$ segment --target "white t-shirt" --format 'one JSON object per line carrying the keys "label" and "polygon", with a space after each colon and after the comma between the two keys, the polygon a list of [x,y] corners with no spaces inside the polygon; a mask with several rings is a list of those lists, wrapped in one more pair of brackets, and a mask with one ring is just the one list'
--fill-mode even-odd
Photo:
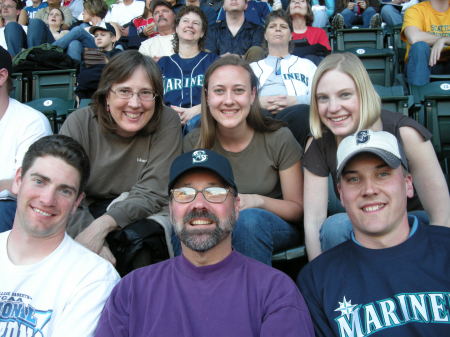
{"label": "white t-shirt", "polygon": [[31,265],[15,265],[9,260],[7,252],[7,241],[10,231],[0,233],[0,336],[8,336],[25,337],[29,336],[44,337],[92,337],[104,304],[112,289],[119,280],[118,274],[110,263],[77,243],[66,234],[60,245],[49,255],[39,262]]}
{"label": "white t-shirt", "polygon": [[169,56],[175,53],[174,52],[172,42],[174,34],[164,35],[165,36],[158,35],[150,38],[142,42],[139,49],[139,52],[147,56],[152,57],[158,57]]}
{"label": "white t-shirt", "polygon": [[0,179],[10,179],[14,177],[16,171],[22,164],[23,158],[30,145],[40,138],[52,134],[52,130],[49,122],[45,115],[38,111],[28,106],[23,104],[12,98],[9,98],[9,102],[7,110],[0,120]]}
{"label": "white t-shirt", "polygon": [[137,17],[142,15],[145,7],[145,1],[140,1],[134,0],[130,5],[126,5],[122,2],[117,4],[112,4],[111,9],[106,16],[105,19],[106,22],[116,22],[122,26],[128,23],[133,19]]}

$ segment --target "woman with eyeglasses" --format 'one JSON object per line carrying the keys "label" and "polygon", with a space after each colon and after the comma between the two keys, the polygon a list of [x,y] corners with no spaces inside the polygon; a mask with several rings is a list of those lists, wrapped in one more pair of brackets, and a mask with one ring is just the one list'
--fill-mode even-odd
{"label": "woman with eyeglasses", "polygon": [[283,127],[284,123],[261,115],[257,90],[258,82],[249,65],[237,56],[230,55],[218,59],[208,68],[205,77],[201,108],[201,128],[193,130],[185,137],[183,147],[187,151],[197,148],[211,149],[226,157],[231,163],[239,192],[240,204],[239,217],[233,232],[233,246],[237,251],[270,265],[273,253],[300,244],[300,222],[303,212],[303,181],[300,163],[302,149],[288,128]]}
{"label": "woman with eyeglasses", "polygon": [[88,154],[91,162],[91,175],[85,191],[86,199],[83,205],[78,209],[68,227],[68,233],[85,246],[111,261],[115,261],[105,241],[106,236],[112,231],[140,222],[146,223],[146,218],[161,213],[167,204],[167,188],[169,167],[173,159],[181,153],[181,144],[180,119],[174,111],[164,106],[162,100],[163,90],[160,69],[151,59],[134,50],[130,50],[118,54],[111,59],[104,69],[97,91],[93,94],[93,105],[71,113],[61,128],[60,133],[70,136],[80,142]]}

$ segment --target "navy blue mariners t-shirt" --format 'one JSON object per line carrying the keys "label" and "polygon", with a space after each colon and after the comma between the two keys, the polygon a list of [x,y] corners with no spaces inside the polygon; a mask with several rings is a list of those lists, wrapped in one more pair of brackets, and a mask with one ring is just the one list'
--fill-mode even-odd
{"label": "navy blue mariners t-shirt", "polygon": [[[387,336],[391,337],[420,336],[450,336],[450,228],[419,225],[416,231],[402,244],[386,249],[369,249],[361,246],[352,239],[324,253],[305,267],[300,274],[298,284],[307,303],[313,320],[317,336],[359,336]],[[418,220],[414,217],[409,217],[411,225]]]}

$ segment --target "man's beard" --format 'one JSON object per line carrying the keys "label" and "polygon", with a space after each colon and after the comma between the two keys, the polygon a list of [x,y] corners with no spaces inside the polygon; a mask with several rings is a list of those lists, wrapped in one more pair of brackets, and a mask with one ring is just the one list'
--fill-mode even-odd
{"label": "man's beard", "polygon": [[[175,222],[173,217],[171,216],[172,223],[174,224],[174,229],[177,236],[184,245],[192,250],[199,252],[204,252],[214,247],[222,241],[229,235],[230,235],[234,227],[236,220],[235,210],[233,208],[232,214],[221,222],[219,220],[214,214],[207,211],[206,210],[202,211],[195,210],[184,217],[181,224]],[[187,229],[185,225],[195,218],[209,219],[217,225],[213,229]]]}

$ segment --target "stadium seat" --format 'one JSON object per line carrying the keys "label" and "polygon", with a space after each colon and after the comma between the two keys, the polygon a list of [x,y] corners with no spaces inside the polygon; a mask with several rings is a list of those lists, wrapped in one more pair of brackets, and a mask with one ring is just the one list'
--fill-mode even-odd
{"label": "stadium seat", "polygon": [[448,182],[449,173],[450,149],[450,81],[443,81],[441,82],[433,82],[421,88],[421,92],[423,95],[424,115],[425,125],[432,133],[432,142],[442,166]]}
{"label": "stadium seat", "polygon": [[335,47],[334,51],[345,51],[352,48],[367,48],[384,49],[384,32],[382,28],[360,28],[358,29],[342,29],[334,31]]}
{"label": "stadium seat", "polygon": [[382,102],[382,108],[386,110],[403,113],[406,116],[410,116],[410,110],[413,106],[414,102],[414,99],[412,95],[405,95],[404,90],[402,86],[395,86],[387,87],[378,85],[374,85],[375,90],[376,90],[380,97]]}
{"label": "stadium seat", "polygon": [[76,69],[67,69],[64,70],[36,71],[32,72],[32,90],[31,99],[34,100],[41,98],[52,97],[56,97],[67,100],[74,100],[74,91],[76,87]]}
{"label": "stadium seat", "polygon": [[394,72],[393,66],[394,52],[392,49],[388,48],[381,49],[365,47],[360,47],[356,48],[351,48],[346,50],[353,53],[359,57],[367,71],[373,84],[384,86],[392,86],[394,82]]}
{"label": "stadium seat", "polygon": [[11,97],[21,102],[27,101],[26,100],[25,94],[26,92],[26,85],[25,83],[27,79],[23,77],[22,73],[12,73],[11,75],[12,83],[13,85],[10,93],[10,97]]}
{"label": "stadium seat", "polygon": [[27,102],[25,104],[35,109],[40,111],[46,115],[49,119],[52,127],[53,132],[56,133],[59,131],[59,128],[62,124],[67,116],[69,110],[74,108],[74,101],[62,99],[58,97],[50,97],[48,98],[42,98]]}

